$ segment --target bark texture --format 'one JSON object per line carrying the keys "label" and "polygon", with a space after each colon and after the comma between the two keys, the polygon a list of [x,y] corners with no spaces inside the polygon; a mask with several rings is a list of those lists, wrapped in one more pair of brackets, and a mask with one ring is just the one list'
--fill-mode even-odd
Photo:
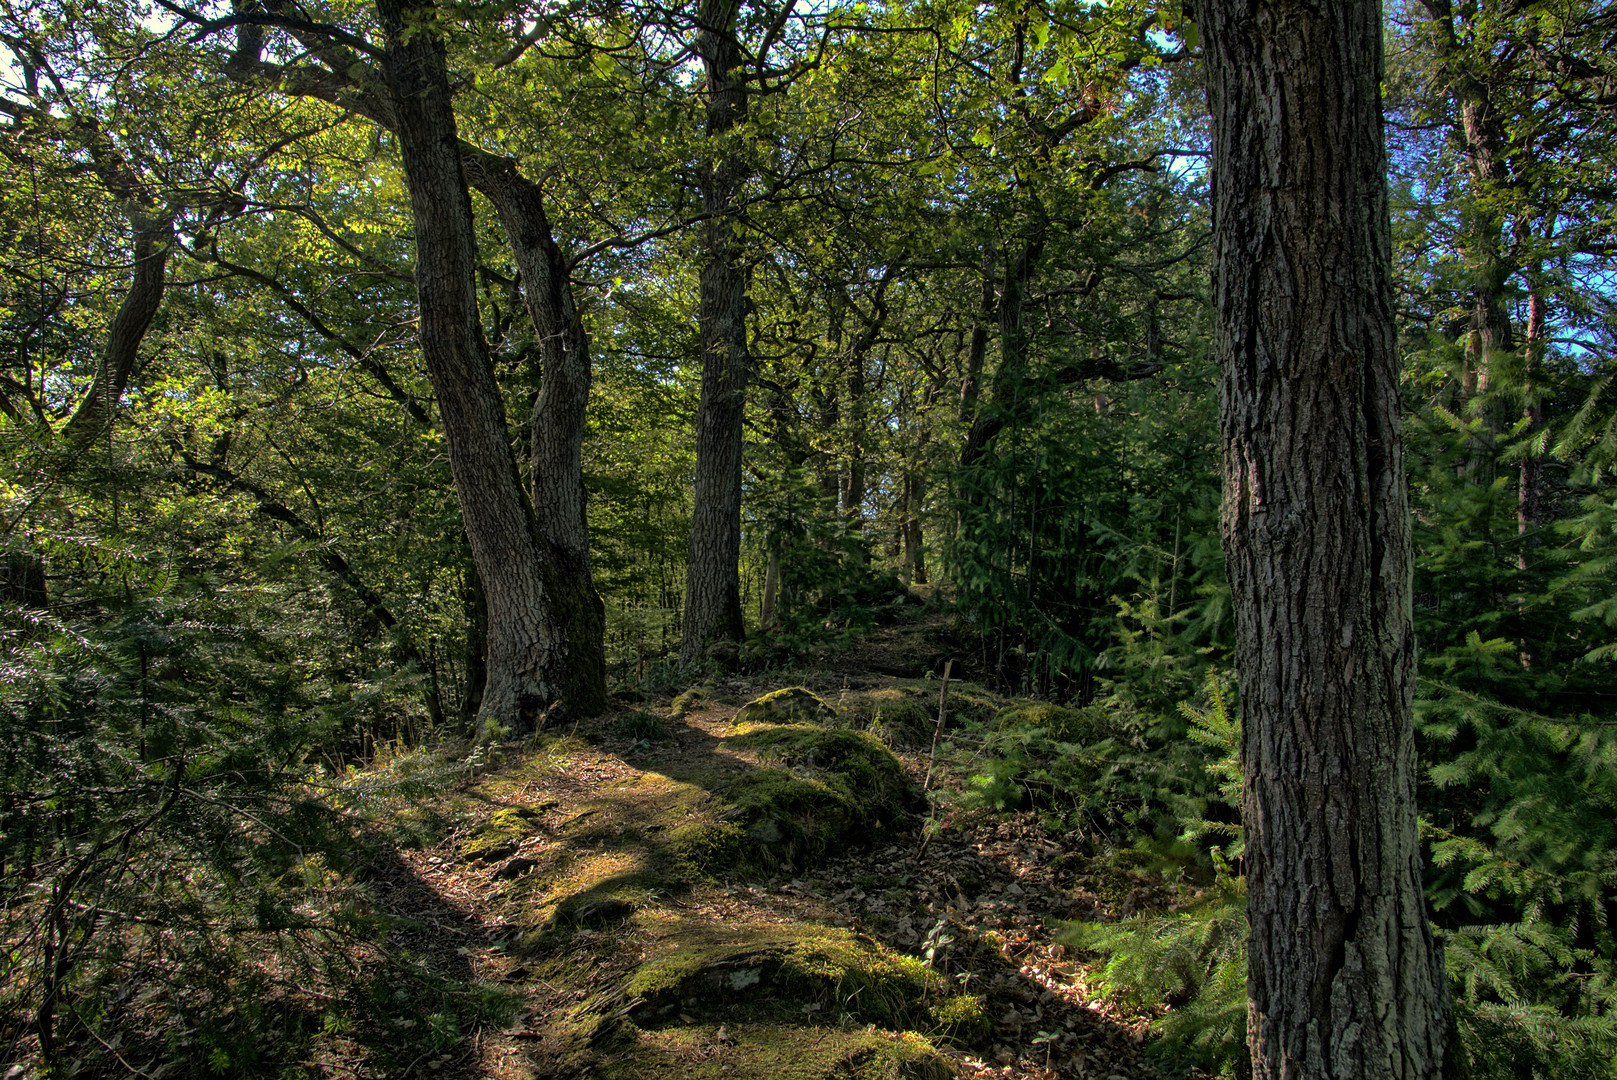
{"label": "bark texture", "polygon": [[[438,266],[430,280],[416,279],[423,307],[422,332],[464,319],[477,320],[472,278],[454,294],[455,315],[443,310],[428,320],[426,290],[434,290],[434,310],[442,306],[451,274],[468,274],[475,255],[467,181],[496,206],[522,277],[524,302],[541,344],[543,385],[531,417],[531,504],[524,498],[519,477],[513,504],[503,476],[516,473],[515,459],[493,442],[493,417],[506,418],[493,380],[480,330],[440,341],[437,354],[446,366],[434,367],[434,350],[424,347],[442,416],[473,556],[488,587],[480,591],[489,678],[477,712],[520,727],[557,697],[574,713],[589,715],[605,707],[604,610],[593,583],[584,513],[581,450],[590,382],[588,343],[574,305],[567,266],[551,232],[541,189],[521,175],[513,161],[489,154],[457,138],[441,43],[428,30],[435,14],[431,3],[379,0],[378,9],[389,37],[389,70],[379,79],[365,60],[306,22],[283,0],[266,0],[266,9],[295,20],[290,32],[318,63],[271,64],[262,59],[263,36],[256,27],[242,25],[226,74],[237,80],[270,82],[286,92],[331,102],[372,120],[399,138],[417,221],[437,221],[432,248],[440,259],[452,236],[457,267]],[[530,546],[538,552],[538,586],[488,558],[505,559]],[[466,483],[477,487],[487,508],[483,542],[472,536],[472,513],[464,501]],[[534,542],[505,531],[520,516]],[[540,602],[513,623],[500,613]],[[467,479],[462,480],[455,445],[466,454]],[[450,402],[440,379],[455,380]],[[449,432],[462,419],[477,429]],[[512,659],[520,665],[513,675],[501,667]],[[390,394],[402,395],[383,377]],[[476,368],[470,382],[459,377]]]}
{"label": "bark texture", "polygon": [[462,164],[442,43],[432,31],[432,5],[399,0],[377,0],[377,10],[387,43],[387,79],[414,220],[420,339],[427,368],[439,402],[443,430],[467,537],[485,589],[487,679],[477,721],[479,734],[529,728],[559,696],[565,676],[566,644],[555,626],[544,574],[545,552],[538,537],[509,442],[503,405],[482,333],[475,287],[476,256],[474,222]]}
{"label": "bark texture", "polygon": [[1416,825],[1412,694],[1411,545],[1407,487],[1402,469],[1382,122],[1380,6],[1373,0],[1321,5],[1231,0],[1196,5],[1207,43],[1209,102],[1213,119],[1214,287],[1218,310],[1225,475],[1223,533],[1236,609],[1244,739],[1246,860],[1250,922],[1248,1038],[1256,1078],[1428,1078],[1442,1074],[1449,1002],[1442,962],[1426,917]]}
{"label": "bark texture", "polygon": [[593,715],[605,708],[604,606],[593,584],[586,516],[586,495],[582,474],[582,449],[592,373],[588,339],[574,300],[568,264],[552,233],[541,188],[521,175],[509,159],[467,154],[469,179],[495,206],[519,270],[524,301],[540,344],[541,386],[529,420],[532,501],[540,536],[548,547],[545,583],[568,661],[563,673],[562,697],[574,711]]}
{"label": "bark texture", "polygon": [[734,202],[746,175],[746,163],[730,142],[733,131],[747,119],[748,99],[741,47],[736,35],[739,0],[703,0],[699,7],[695,51],[703,62],[707,86],[705,131],[713,150],[699,177],[704,212],[711,215],[702,227],[706,261],[700,273],[699,331],[702,356],[702,386],[696,422],[697,457],[680,663],[686,669],[699,665],[714,641],[738,641],[743,633],[739,578],[740,522],[744,406],[750,362],[745,322],[747,298],[744,252]]}

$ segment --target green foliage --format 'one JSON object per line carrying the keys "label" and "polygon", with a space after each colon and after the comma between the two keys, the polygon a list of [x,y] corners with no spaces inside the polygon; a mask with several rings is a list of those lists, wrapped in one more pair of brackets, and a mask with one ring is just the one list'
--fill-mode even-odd
{"label": "green foliage", "polygon": [[1427,836],[1432,847],[1427,892],[1445,949],[1463,1039],[1480,1075],[1606,1076],[1617,1047],[1617,943],[1610,921],[1617,882],[1617,737],[1608,724],[1589,718],[1553,719],[1443,684],[1426,683],[1417,707],[1418,728],[1432,760],[1425,802]]}
{"label": "green foliage", "polygon": [[1225,678],[1214,669],[1206,672],[1205,705],[1180,702],[1189,740],[1206,750],[1199,764],[1205,779],[1172,800],[1171,815],[1182,829],[1179,840],[1204,843],[1207,837],[1223,838],[1229,846],[1212,845],[1205,853],[1214,881],[1191,902],[1169,913],[1142,914],[1111,923],[1072,923],[1062,939],[1072,946],[1106,958],[1098,977],[1105,990],[1136,1002],[1166,1009],[1152,1025],[1162,1038],[1151,1047],[1156,1054],[1217,1071],[1221,1075],[1249,1075],[1246,1047],[1246,894],[1244,877],[1236,876],[1233,862],[1245,848],[1238,817],[1242,798],[1240,721]]}
{"label": "green foliage", "polygon": [[637,740],[660,740],[667,736],[666,726],[660,717],[655,714],[641,710],[637,710],[620,716],[614,723],[614,730],[621,736]]}
{"label": "green foliage", "polygon": [[[1422,792],[1423,834],[1431,846],[1426,888],[1450,976],[1460,1037],[1476,1077],[1575,1078],[1608,1076],[1617,1041],[1617,996],[1610,903],[1617,890],[1617,789],[1613,785],[1617,738],[1605,723],[1551,719],[1443,684],[1422,682],[1416,722],[1430,765]],[[1160,1050],[1237,1075],[1244,1067],[1244,888],[1221,847],[1211,848],[1218,881],[1212,893],[1189,910],[1074,928],[1071,943],[1104,956],[1103,985],[1145,1003],[1169,1006],[1156,1025],[1164,1037]],[[1207,707],[1184,706],[1192,738],[1218,754],[1205,766],[1226,809],[1238,808],[1240,796],[1239,722],[1230,714],[1221,681],[1210,674]],[[1176,804],[1186,839],[1232,836],[1231,856],[1240,855],[1239,824],[1209,820],[1192,801]]]}
{"label": "green foliage", "polygon": [[1216,885],[1192,906],[1168,915],[1140,915],[1113,923],[1072,923],[1061,939],[1070,946],[1106,957],[1097,982],[1106,993],[1143,1005],[1166,1008],[1153,1027],[1160,1037],[1150,1048],[1158,1056],[1212,1070],[1224,1077],[1249,1075],[1246,1048],[1246,897],[1243,880],[1221,872]]}

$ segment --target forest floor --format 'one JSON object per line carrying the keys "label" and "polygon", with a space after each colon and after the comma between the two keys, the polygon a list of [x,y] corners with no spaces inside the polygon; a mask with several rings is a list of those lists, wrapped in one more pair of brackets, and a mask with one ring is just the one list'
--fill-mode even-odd
{"label": "forest floor", "polygon": [[[937,679],[822,674],[732,680],[674,698],[649,699],[499,752],[455,790],[401,805],[389,826],[399,838],[370,885],[380,907],[403,920],[389,946],[463,985],[501,988],[508,1022],[483,1026],[389,1075],[508,1078],[548,1077],[881,1078],[1007,1077],[1120,1079],[1159,1075],[1143,1054],[1150,1017],[1091,992],[1085,964],[1056,939],[1064,920],[1112,918],[1171,905],[1177,897],[1163,879],[1091,863],[1030,813],[996,815],[950,807],[948,792],[963,785],[971,763],[962,755],[942,755],[930,780],[942,803],[923,800],[941,686]],[[951,715],[991,715],[1007,702],[968,683],[951,689]],[[350,1074],[367,1053],[328,1042]]]}

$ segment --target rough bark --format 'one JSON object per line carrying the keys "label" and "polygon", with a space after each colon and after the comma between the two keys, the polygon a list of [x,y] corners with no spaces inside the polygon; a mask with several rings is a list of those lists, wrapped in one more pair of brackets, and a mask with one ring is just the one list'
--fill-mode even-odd
{"label": "rough bark", "polygon": [[680,661],[685,669],[697,667],[715,641],[740,641],[743,631],[739,578],[740,520],[744,404],[750,362],[746,332],[746,270],[735,199],[746,176],[746,164],[726,138],[747,118],[748,100],[742,53],[735,29],[739,0],[703,0],[697,14],[699,29],[693,46],[703,62],[706,81],[705,133],[712,143],[712,158],[701,167],[699,179],[704,212],[710,215],[702,229],[706,261],[700,272],[699,328],[702,359],[702,383],[696,423],[697,458]]}
{"label": "rough bark", "polygon": [[477,305],[475,229],[457,134],[442,43],[432,31],[432,5],[403,0],[377,0],[377,10],[387,43],[386,75],[414,220],[419,334],[428,373],[438,398],[443,431],[467,537],[484,585],[487,611],[487,680],[476,723],[480,736],[529,728],[560,696],[566,673],[566,644],[545,585],[545,551],[536,530],[508,438],[505,412],[483,337]]}
{"label": "rough bark", "polygon": [[1214,289],[1217,308],[1225,471],[1223,534],[1235,604],[1244,737],[1246,869],[1249,898],[1249,1046],[1257,1078],[1428,1078],[1442,1074],[1449,991],[1425,912],[1415,806],[1410,517],[1402,463],[1382,119],[1380,5],[1372,0],[1309,7],[1281,0],[1208,2],[1195,10],[1207,41],[1209,102],[1213,123]]}
{"label": "rough bark", "polygon": [[588,338],[574,300],[567,261],[554,238],[540,187],[520,175],[511,161],[485,155],[467,156],[469,179],[496,208],[520,273],[523,298],[540,345],[541,385],[529,421],[532,500],[539,533],[549,548],[545,583],[568,658],[562,695],[574,711],[592,715],[605,707],[604,605],[594,585],[589,550],[582,458],[586,414],[592,377]]}
{"label": "rough bark", "polygon": [[[512,160],[492,155],[457,139],[446,73],[434,96],[442,101],[430,172],[441,174],[437,186],[422,180],[425,197],[454,203],[414,207],[418,216],[470,221],[467,180],[496,206],[524,282],[524,302],[541,343],[544,383],[530,419],[531,505],[519,490],[515,503],[538,540],[542,630],[533,630],[530,646],[517,645],[525,631],[505,628],[495,609],[504,610],[505,573],[481,560],[525,545],[514,536],[487,546],[467,535],[489,587],[486,592],[489,680],[481,711],[509,708],[512,701],[529,702],[501,725],[521,724],[554,693],[575,713],[589,715],[604,707],[604,608],[593,585],[584,512],[581,449],[590,379],[588,344],[574,306],[565,262],[554,241],[539,187],[521,176]],[[386,79],[376,79],[364,59],[295,19],[291,34],[323,64],[272,64],[262,60],[263,37],[256,27],[243,24],[227,72],[235,80],[268,80],[289,93],[332,102],[366,117],[395,134],[406,157],[415,152],[421,169],[427,158],[410,147],[431,143],[415,125],[428,105],[405,98],[394,75],[405,52],[434,51],[437,69],[443,69],[441,42],[419,32],[405,40],[390,39],[390,65]],[[469,468],[491,495],[490,507],[505,506],[504,480],[494,483],[491,470],[506,471],[491,437],[490,408],[496,405],[503,424],[503,404],[486,398],[488,380],[479,375],[462,393],[474,403],[463,415],[481,426],[477,434],[463,433]],[[431,4],[390,2],[387,6],[400,26],[413,17],[430,23]],[[530,686],[528,674],[501,674],[500,665],[514,657],[526,668],[537,662],[549,675]],[[428,363],[449,440],[449,420],[438,379],[454,370],[435,371],[430,353]],[[470,359],[471,341],[458,346],[473,367],[487,367],[487,353],[479,330],[474,347],[483,360]],[[517,514],[507,507],[488,523],[497,537]],[[512,582],[516,607],[530,602],[531,583]],[[282,0],[271,0],[268,10],[296,17]],[[452,184],[446,139],[458,158]],[[530,647],[545,656],[521,658]],[[470,234],[456,243],[471,250]]]}

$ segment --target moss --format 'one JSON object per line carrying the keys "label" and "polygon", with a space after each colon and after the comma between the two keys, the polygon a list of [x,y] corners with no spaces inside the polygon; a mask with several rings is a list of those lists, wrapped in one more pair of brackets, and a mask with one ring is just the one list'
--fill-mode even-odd
{"label": "moss", "polygon": [[754,844],[756,856],[741,861],[771,869],[818,859],[851,836],[876,831],[899,816],[915,797],[900,766],[883,742],[867,733],[803,726],[759,727],[725,741],[727,746],[755,752],[762,760],[782,767],[756,769],[734,781],[722,796],[732,806],[720,820],[738,826]]}
{"label": "moss", "polygon": [[743,706],[735,718],[736,725],[795,723],[825,723],[836,719],[836,711],[821,698],[802,687],[786,687],[761,696]]}
{"label": "moss", "polygon": [[628,997],[642,1000],[634,1015],[641,1023],[657,1023],[683,1011],[739,1010],[756,1016],[779,1012],[801,1017],[805,1003],[832,1020],[844,1014],[894,1029],[932,1025],[930,1006],[949,997],[949,981],[916,959],[888,951],[870,939],[827,926],[768,924],[756,927],[684,928],[674,947],[641,966],[627,986]]}
{"label": "moss", "polygon": [[742,876],[749,876],[764,869],[758,860],[757,844],[742,827],[731,822],[699,822],[678,828],[669,834],[669,842],[676,853],[699,872],[723,870]]}
{"label": "moss", "polygon": [[539,814],[525,807],[510,807],[492,814],[461,847],[461,855],[468,859],[478,858],[491,861],[513,854],[520,843],[531,835],[534,830],[533,822]]}
{"label": "moss", "polygon": [[709,696],[706,691],[699,687],[693,687],[683,692],[674,698],[671,704],[672,715],[676,718],[681,718],[688,714],[701,708],[708,700]]}
{"label": "moss", "polygon": [[936,694],[920,684],[879,689],[855,696],[847,702],[844,714],[849,723],[866,727],[873,733],[898,745],[920,745],[930,740],[936,721]]}
{"label": "moss", "polygon": [[1083,744],[1100,740],[1109,733],[1109,719],[1103,707],[1093,706],[1082,709],[1071,709],[1045,702],[1032,702],[1014,705],[999,712],[995,722],[1003,731],[1012,728],[1041,728],[1052,741]]}
{"label": "moss", "polygon": [[788,1080],[946,1080],[954,1074],[947,1060],[923,1038],[910,1033],[828,1031],[817,1027],[729,1023],[722,1037],[717,1025],[702,1025],[665,1031],[633,1033],[637,1042],[615,1059],[590,1069],[590,1074],[605,1080]]}
{"label": "moss", "polygon": [[930,1009],[931,1034],[963,1048],[970,1048],[985,1043],[992,1032],[993,1022],[987,1011],[984,999],[978,995],[961,994],[946,999]]}

